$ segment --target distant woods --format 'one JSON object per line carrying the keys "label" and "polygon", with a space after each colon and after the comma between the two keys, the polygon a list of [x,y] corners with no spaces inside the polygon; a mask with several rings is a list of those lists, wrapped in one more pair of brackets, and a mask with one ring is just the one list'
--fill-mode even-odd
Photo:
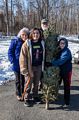
{"label": "distant woods", "polygon": [[17,34],[20,29],[25,26],[29,28],[38,27],[40,27],[40,22],[42,18],[47,18],[51,27],[56,33],[63,34],[79,34],[79,0],[0,0],[0,32],[3,32],[1,33],[9,35],[8,34],[12,35]]}

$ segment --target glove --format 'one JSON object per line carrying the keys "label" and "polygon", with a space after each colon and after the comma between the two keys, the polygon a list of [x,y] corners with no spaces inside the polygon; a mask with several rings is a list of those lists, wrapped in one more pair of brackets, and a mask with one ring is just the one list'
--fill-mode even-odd
{"label": "glove", "polygon": [[50,62],[46,62],[46,67],[51,67],[52,65],[52,63]]}

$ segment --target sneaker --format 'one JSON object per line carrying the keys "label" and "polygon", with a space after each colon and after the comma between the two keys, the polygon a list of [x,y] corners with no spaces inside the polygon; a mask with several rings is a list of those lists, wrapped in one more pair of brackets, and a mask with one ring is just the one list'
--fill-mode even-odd
{"label": "sneaker", "polygon": [[64,108],[69,108],[70,106],[70,104],[65,104],[61,106]]}
{"label": "sneaker", "polygon": [[29,107],[31,106],[30,103],[29,99],[28,101],[27,99],[24,104],[24,106]]}
{"label": "sneaker", "polygon": [[41,99],[39,104],[45,104],[45,101],[42,100]]}
{"label": "sneaker", "polygon": [[40,103],[40,99],[38,97],[34,97],[36,98],[33,98],[33,102],[36,103]]}
{"label": "sneaker", "polygon": [[66,104],[66,107],[70,107],[70,104]]}
{"label": "sneaker", "polygon": [[24,99],[25,98],[21,97],[21,101],[24,101]]}
{"label": "sneaker", "polygon": [[19,96],[17,96],[17,100],[20,101],[21,101],[21,97]]}

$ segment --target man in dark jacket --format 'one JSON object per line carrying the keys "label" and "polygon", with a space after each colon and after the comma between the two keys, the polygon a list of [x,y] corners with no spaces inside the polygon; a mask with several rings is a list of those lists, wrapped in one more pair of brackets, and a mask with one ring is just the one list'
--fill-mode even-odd
{"label": "man in dark jacket", "polygon": [[8,56],[9,60],[11,63],[12,65],[13,63],[12,70],[14,71],[15,75],[16,83],[15,81],[16,87],[16,91],[17,99],[20,100],[21,100],[21,94],[23,93],[24,89],[24,76],[20,74],[20,70],[19,61],[20,52],[22,45],[25,41],[26,40],[28,39],[28,35],[29,31],[28,28],[25,28],[21,29],[17,36],[18,37],[13,38],[11,41],[11,42],[8,52]]}
{"label": "man in dark jacket", "polygon": [[64,100],[66,105],[69,105],[70,103],[70,86],[71,82],[72,68],[72,57],[71,52],[68,47],[68,43],[67,39],[63,38],[62,37],[59,41],[59,46],[61,50],[60,49],[59,57],[56,59],[52,61],[52,65],[55,66],[59,66],[60,70],[60,77],[61,77],[60,81],[59,85],[60,84],[62,79],[63,79],[64,85]]}
{"label": "man in dark jacket", "polygon": [[[41,29],[40,27],[41,35],[43,40],[46,38],[44,34],[44,30],[45,32],[48,28],[48,20],[46,19],[42,19],[41,22]],[[43,87],[43,79],[42,81],[43,77],[43,73],[42,71],[41,76],[39,85],[39,89],[40,91]]]}

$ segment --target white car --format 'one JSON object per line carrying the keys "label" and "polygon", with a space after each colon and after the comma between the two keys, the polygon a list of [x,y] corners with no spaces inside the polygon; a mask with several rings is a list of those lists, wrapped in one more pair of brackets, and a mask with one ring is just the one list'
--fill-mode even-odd
{"label": "white car", "polygon": [[74,55],[74,63],[79,63],[79,51],[77,51]]}

